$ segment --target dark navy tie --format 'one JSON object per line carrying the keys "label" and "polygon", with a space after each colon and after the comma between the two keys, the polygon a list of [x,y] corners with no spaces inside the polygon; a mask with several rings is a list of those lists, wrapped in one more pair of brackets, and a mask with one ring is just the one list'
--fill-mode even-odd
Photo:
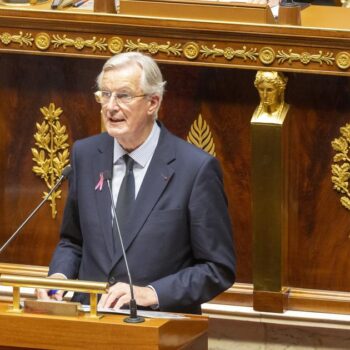
{"label": "dark navy tie", "polygon": [[125,232],[129,218],[131,212],[135,201],[135,181],[133,171],[134,160],[126,153],[123,157],[126,165],[126,169],[124,177],[121,184],[117,200],[116,208],[119,226],[121,232],[124,236],[129,232]]}

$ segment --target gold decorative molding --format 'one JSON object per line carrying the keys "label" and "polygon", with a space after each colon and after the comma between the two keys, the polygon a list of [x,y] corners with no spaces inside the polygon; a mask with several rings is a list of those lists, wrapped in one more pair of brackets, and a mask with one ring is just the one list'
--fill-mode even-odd
{"label": "gold decorative molding", "polygon": [[197,43],[193,42],[186,42],[188,43],[184,44],[183,51],[184,55],[187,59],[192,60],[196,59],[198,56],[200,51],[199,46]]}
{"label": "gold decorative molding", "polygon": [[37,48],[41,50],[45,50],[49,48],[51,41],[51,40],[50,36],[46,33],[41,32],[41,33],[36,34],[34,42]]}
{"label": "gold decorative molding", "polygon": [[259,54],[259,58],[262,63],[266,65],[272,64],[276,57],[276,55],[274,51],[271,47],[264,47],[260,49]]}
{"label": "gold decorative molding", "polygon": [[[54,103],[50,103],[49,107],[42,107],[40,110],[44,117],[44,121],[40,124],[36,123],[37,132],[34,134],[35,144],[39,148],[32,148],[33,161],[36,163],[32,169],[35,174],[44,180],[49,190],[51,190],[60,176],[64,167],[69,163],[68,136],[66,132],[66,126],[61,125],[59,118],[63,111],[60,107],[56,109]],[[57,213],[56,206],[56,199],[61,198],[61,190],[54,191],[49,199],[52,212],[52,218],[54,219]],[[44,198],[49,192],[44,192]]]}
{"label": "gold decorative molding", "polygon": [[348,153],[349,153],[350,135],[350,125],[348,122],[346,125],[340,128],[341,137],[334,139],[331,143],[333,149],[336,153],[333,159],[334,163],[338,164],[332,164],[332,175],[331,179],[333,184],[333,188],[337,191],[342,194],[340,201],[343,206],[350,211],[350,198],[349,183],[348,181],[350,177],[350,159]]}
{"label": "gold decorative molding", "polygon": [[210,129],[205,120],[203,120],[201,114],[199,114],[198,119],[193,122],[189,133],[187,137],[187,141],[192,144],[202,149],[207,152],[213,156],[216,156],[215,147]]}
{"label": "gold decorative molding", "polygon": [[336,64],[340,69],[344,70],[349,68],[350,66],[350,54],[347,52],[339,52],[336,56]]}
{"label": "gold decorative molding", "polygon": [[333,65],[334,59],[335,61],[334,55],[332,52],[328,52],[325,54],[321,51],[320,50],[318,54],[311,54],[308,52],[302,52],[301,54],[293,52],[293,49],[289,49],[287,53],[283,50],[279,50],[277,55],[278,63],[282,64],[287,61],[290,65],[295,61],[299,61],[303,64],[306,65],[310,63],[311,62],[318,63],[322,66],[324,62],[328,65]]}
{"label": "gold decorative molding", "polygon": [[28,46],[32,46],[33,38],[31,33],[25,33],[24,35],[22,31],[20,31],[18,35],[13,35],[7,32],[4,32],[0,34],[0,40],[4,45],[8,45],[12,43],[16,43],[20,45],[21,46],[25,45]]}
{"label": "gold decorative molding", "polygon": [[101,38],[97,39],[95,36],[90,39],[84,39],[81,37],[77,37],[74,39],[70,38],[69,39],[65,33],[62,37],[60,35],[56,34],[54,34],[52,42],[55,48],[62,46],[64,50],[68,47],[73,47],[78,50],[82,50],[86,47],[91,48],[93,52],[95,52],[97,48],[99,51],[105,51],[107,48],[106,38]]}
{"label": "gold decorative molding", "polygon": [[237,57],[237,58],[241,58],[245,61],[248,59],[254,61],[256,61],[259,54],[258,55],[257,50],[256,48],[252,48],[247,50],[247,47],[245,46],[244,45],[242,49],[235,50],[231,47],[226,47],[225,49],[221,49],[217,48],[215,44],[210,48],[204,45],[201,46],[201,48],[200,52],[202,57],[207,58],[210,56],[214,57],[213,58],[222,56],[226,58],[227,60],[231,60]]}
{"label": "gold decorative molding", "polygon": [[[210,44],[200,44],[195,41],[188,41],[184,43],[173,43],[169,40],[162,43],[155,41],[147,42],[142,38],[135,39],[116,36],[107,37],[98,37],[98,34],[89,38],[84,38],[84,34],[75,37],[74,34],[64,33],[56,33],[52,34],[44,32],[40,32],[34,35],[29,32],[25,33],[21,31],[16,34],[5,32],[0,33],[0,44],[8,45],[14,43],[24,46],[34,46],[39,51],[52,50],[65,50],[70,47],[80,51],[86,48],[90,48],[95,53],[99,54],[108,50],[111,54],[117,54],[126,51],[140,51],[147,52],[154,56],[161,53],[171,56],[180,57],[192,61],[199,59],[204,63],[206,59],[212,59],[219,58],[230,62],[236,59],[241,59],[250,65],[254,62],[256,66],[268,66],[275,63],[279,65],[286,63],[290,65],[297,64],[309,65],[311,63],[317,63],[321,66],[324,64],[330,66],[332,71],[336,69],[343,71],[350,69],[350,52],[345,51],[335,52],[325,51],[320,50],[316,53],[312,53],[305,51],[300,53],[295,52],[295,48],[291,48],[279,49],[276,55],[275,49],[269,46],[257,47],[249,47],[243,43],[238,49],[233,46],[219,47],[216,43]],[[294,68],[299,69],[301,65],[298,65]]]}
{"label": "gold decorative molding", "polygon": [[181,56],[182,49],[181,48],[181,44],[177,43],[173,45],[168,41],[166,44],[159,44],[156,42],[152,42],[148,44],[146,43],[141,42],[141,41],[140,37],[135,44],[132,40],[126,40],[126,44],[124,46],[126,49],[126,51],[147,51],[151,54],[154,55],[158,53],[159,52],[165,53],[169,55],[172,54],[176,56]]}
{"label": "gold decorative molding", "polygon": [[113,54],[117,54],[123,51],[124,43],[124,41],[119,37],[111,37],[108,41],[107,43],[109,51],[113,53]]}

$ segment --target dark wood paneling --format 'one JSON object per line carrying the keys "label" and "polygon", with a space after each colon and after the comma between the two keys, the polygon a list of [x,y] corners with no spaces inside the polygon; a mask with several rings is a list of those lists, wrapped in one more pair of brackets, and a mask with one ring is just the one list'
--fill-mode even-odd
{"label": "dark wood paneling", "polygon": [[339,128],[350,121],[350,79],[343,77],[300,75],[289,75],[287,99],[292,105],[291,113],[290,146],[290,181],[289,226],[288,285],[296,287],[346,291],[350,291],[350,245],[349,236],[350,218],[349,211],[340,205],[340,195],[332,188],[331,175],[331,169],[334,153],[331,146],[331,141],[335,138],[340,136]]}
{"label": "dark wood paneling", "polygon": [[[77,139],[100,131],[99,112],[99,107],[94,101],[92,95],[96,73],[100,68],[102,61],[86,60],[83,65],[79,60],[66,58],[25,56],[21,55],[1,54],[0,59],[0,86],[1,96],[0,115],[2,128],[1,169],[2,189],[4,196],[1,206],[0,224],[1,228],[0,236],[2,243],[11,235],[34,207],[41,201],[42,193],[47,189],[43,181],[32,172],[33,163],[32,159],[31,148],[35,147],[33,135],[36,131],[36,122],[42,123],[43,119],[40,108],[54,102],[57,108],[62,107],[61,123],[67,126],[70,144]],[[58,229],[62,214],[63,203],[67,192],[65,183],[62,200],[57,201],[59,213],[55,221],[51,217],[51,209],[47,203],[26,226],[16,240],[11,243],[1,257],[1,262],[11,262],[41,265],[47,265],[54,247],[58,239]]]}
{"label": "dark wood paneling", "polygon": [[210,127],[216,148],[216,154],[223,168],[225,188],[228,198],[231,217],[233,225],[237,255],[238,275],[238,281],[247,283],[252,281],[252,244],[250,178],[250,119],[255,107],[257,93],[253,85],[255,72],[235,70],[163,66],[163,71],[168,83],[167,90],[161,116],[167,126],[179,136],[185,140],[192,124],[200,114]]}
{"label": "dark wood paneling", "polygon": [[[0,234],[1,242],[6,240],[40,199],[45,186],[41,180],[32,173],[33,162],[30,148],[34,146],[35,123],[43,119],[39,108],[53,102],[64,110],[61,119],[68,128],[70,145],[74,140],[100,132],[99,106],[95,103],[92,93],[95,88],[95,79],[104,61],[84,59],[45,57],[4,54],[0,56],[0,64],[4,72],[0,79],[0,89],[4,103],[0,107],[1,120],[5,131],[2,152],[4,200],[1,207],[0,224],[2,228]],[[251,283],[250,167],[249,122],[257,96],[255,90],[251,85],[254,78],[254,72],[245,71],[162,65],[163,74],[168,83],[163,105],[159,117],[169,129],[182,138],[186,139],[192,123],[201,115],[209,125],[215,143],[217,156],[222,164],[225,183],[235,235],[238,259],[238,281]],[[58,202],[59,213],[55,221],[51,217],[51,211],[48,205],[41,210],[3,254],[0,261],[40,265],[45,265],[49,263],[52,252],[57,241],[64,200]],[[66,184],[63,197],[66,198]]]}

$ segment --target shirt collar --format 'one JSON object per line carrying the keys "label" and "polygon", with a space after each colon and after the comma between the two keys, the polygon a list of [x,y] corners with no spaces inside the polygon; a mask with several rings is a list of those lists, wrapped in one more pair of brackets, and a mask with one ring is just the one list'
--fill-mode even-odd
{"label": "shirt collar", "polygon": [[[143,144],[142,144],[128,155],[138,164],[142,167],[146,167],[145,166],[152,156],[154,152],[158,142],[160,134],[160,128],[156,122],[155,122],[151,131],[151,132]],[[114,138],[114,148],[113,165],[122,157],[127,153],[119,144],[116,138]]]}

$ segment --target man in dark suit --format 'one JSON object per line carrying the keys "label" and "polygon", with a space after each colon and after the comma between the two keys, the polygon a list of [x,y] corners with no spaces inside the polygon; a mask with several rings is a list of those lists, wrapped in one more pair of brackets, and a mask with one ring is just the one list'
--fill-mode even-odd
{"label": "man in dark suit", "polygon": [[[135,299],[139,306],[157,308],[164,311],[200,313],[200,306],[232,285],[235,278],[235,263],[231,227],[220,167],[216,158],[171,134],[162,124],[156,121],[163,94],[165,82],[157,65],[150,57],[139,53],[124,53],[113,57],[107,61],[97,80],[99,90],[95,95],[101,104],[103,119],[107,132],[78,141],[74,144],[72,152],[72,173],[61,231],[61,238],[50,265],[49,276],[56,277],[110,282],[109,292],[101,297],[98,306],[118,308],[129,303],[130,295],[127,274],[117,233],[117,226],[113,225],[110,194],[102,174],[107,170],[113,174],[112,185],[118,220],[135,288]],[[88,296],[76,293],[73,299],[88,304]],[[38,290],[38,298],[49,299],[46,291]],[[61,291],[51,297],[58,300],[62,298]]]}

